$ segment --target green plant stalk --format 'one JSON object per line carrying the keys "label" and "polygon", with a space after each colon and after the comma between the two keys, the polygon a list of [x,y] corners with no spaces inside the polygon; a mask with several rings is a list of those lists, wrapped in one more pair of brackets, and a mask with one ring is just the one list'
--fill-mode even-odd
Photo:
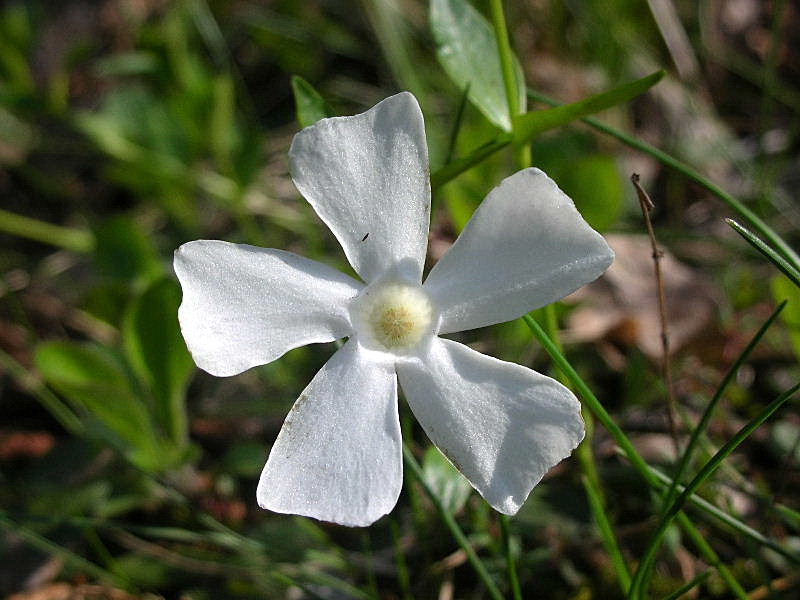
{"label": "green plant stalk", "polygon": [[[606,428],[615,440],[624,454],[649,486],[654,489],[659,485],[654,475],[650,472],[650,468],[621,429],[610,416],[600,402],[535,319],[530,314],[522,317],[525,323],[578,393],[583,398],[583,403]],[[714,564],[732,591],[736,594],[741,587],[716,554],[686,515],[678,513],[678,521],[710,564]]]}
{"label": "green plant stalk", "polygon": [[643,584],[652,568],[662,539],[667,529],[691,495],[742,442],[749,436],[800,389],[800,382],[773,401],[736,433],[703,467],[672,503],[660,520],[659,525],[650,542],[645,552],[632,582],[631,593],[631,598],[639,598],[644,596]]}
{"label": "green plant stalk", "polygon": [[510,526],[510,518],[504,514],[500,514],[499,518],[507,567],[508,571],[509,581],[514,600],[523,600],[522,592],[516,566],[516,559],[514,555],[511,543]]}
{"label": "green plant stalk", "polygon": [[756,346],[769,328],[776,320],[786,305],[787,301],[783,301],[759,329],[731,366],[713,395],[698,424],[693,430],[688,443],[680,459],[673,477],[673,481],[664,499],[664,511],[672,504],[677,494],[677,487],[685,472],[700,438],[707,428],[716,407],[730,384],[736,376],[740,368],[750,355]]}
{"label": "green plant stalk", "polygon": [[35,219],[0,209],[0,232],[6,233],[69,250],[74,252],[83,254],[91,252],[95,245],[94,235],[88,230],[58,226]]}
{"label": "green plant stalk", "polygon": [[509,116],[512,123],[516,115],[520,114],[518,91],[518,84],[514,70],[513,57],[503,6],[502,0],[490,0],[490,7],[491,15],[501,67],[508,106]]}
{"label": "green plant stalk", "polygon": [[[800,271],[800,256],[777,233],[741,202],[710,180],[681,161],[658,149],[592,117],[582,117],[581,120],[594,128],[615,138],[627,145],[648,154],[663,164],[677,171],[715,195],[733,210],[740,214],[746,221],[775,247],[779,250],[785,259]],[[562,106],[562,104],[546,96],[529,89],[528,93],[529,97],[554,107]]]}
{"label": "green plant stalk", "polygon": [[470,563],[488,591],[493,600],[503,600],[503,596],[483,563],[477,555],[469,541],[453,517],[443,504],[441,500],[427,482],[423,474],[422,469],[408,446],[404,442],[403,447],[403,455],[406,463],[435,505],[442,519],[450,530],[453,536],[466,555]]}

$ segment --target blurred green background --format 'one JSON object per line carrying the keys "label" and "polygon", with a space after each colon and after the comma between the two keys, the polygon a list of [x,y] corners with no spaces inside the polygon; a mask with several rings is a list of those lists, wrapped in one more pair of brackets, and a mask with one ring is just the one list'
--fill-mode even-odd
{"label": "blurred green background", "polygon": [[[183,242],[204,237],[285,249],[349,270],[337,242],[294,189],[287,171],[287,149],[299,125],[292,86],[317,90],[337,115],[358,113],[400,89],[415,93],[425,116],[433,171],[495,137],[498,129],[439,65],[427,2],[414,0],[306,1],[33,0],[0,4],[0,594],[20,599],[47,598],[483,598],[484,591],[422,489],[409,473],[396,511],[368,529],[349,529],[259,510],[254,484],[290,404],[334,350],[333,345],[305,347],[235,378],[216,379],[194,368],[175,319],[181,294],[171,270],[172,251]],[[570,358],[650,463],[668,465],[672,457],[659,364],[657,308],[641,214],[628,176],[638,171],[655,202],[656,234],[670,253],[666,271],[676,389],[685,419],[696,420],[719,380],[779,299],[790,298],[781,326],[771,329],[719,408],[703,448],[705,456],[800,374],[800,292],[734,234],[722,220],[733,213],[701,186],[652,156],[578,121],[540,136],[532,143],[533,162],[551,175],[619,252],[615,274],[558,308]],[[775,0],[530,1],[505,3],[513,44],[530,89],[529,109],[542,108],[539,93],[569,103],[665,68],[669,75],[646,95],[597,115],[601,121],[665,151],[720,184],[759,214],[791,244],[799,227],[800,14],[795,4]],[[620,596],[610,562],[596,531],[574,459],[553,470],[512,522],[512,543],[526,597],[585,599]],[[800,416],[792,405],[756,435],[703,491],[704,498],[771,538],[799,552]],[[403,427],[427,474],[493,573],[502,573],[504,561],[498,518],[428,443],[401,401]],[[488,191],[516,169],[513,153],[504,150],[435,191],[430,256],[438,259]],[[599,429],[593,445],[623,549],[635,561],[652,525],[648,491],[615,452],[613,441]],[[796,598],[796,564],[699,518],[718,552],[753,598]],[[523,324],[510,323],[458,337],[490,355],[547,370],[549,364]],[[652,587],[660,598],[704,569],[676,528],[670,535]],[[704,585],[701,597],[730,597],[715,574]],[[486,2],[472,4],[488,15]]]}

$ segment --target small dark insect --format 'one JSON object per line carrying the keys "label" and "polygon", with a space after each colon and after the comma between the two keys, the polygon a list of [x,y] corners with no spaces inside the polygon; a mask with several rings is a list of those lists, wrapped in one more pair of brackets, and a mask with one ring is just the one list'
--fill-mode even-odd
{"label": "small dark insect", "polygon": [[369,235],[369,232],[367,232],[363,237],[361,240],[362,242],[366,241]]}

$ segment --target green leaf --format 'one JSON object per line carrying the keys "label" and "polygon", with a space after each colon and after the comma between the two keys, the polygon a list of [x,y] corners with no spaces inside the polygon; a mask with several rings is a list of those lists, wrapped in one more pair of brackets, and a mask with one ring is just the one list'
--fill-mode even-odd
{"label": "green leaf", "polygon": [[782,315],[782,319],[787,326],[793,349],[796,356],[800,358],[800,289],[791,281],[785,277],[781,276],[777,276],[772,279],[771,285],[773,297],[777,302],[787,301],[787,305]]}
{"label": "green leaf", "polygon": [[315,90],[313,86],[300,76],[293,76],[291,81],[295,102],[297,119],[302,128],[312,125],[323,118],[335,116],[335,112],[319,93]]}
{"label": "green leaf", "polygon": [[469,483],[436,447],[431,446],[425,453],[422,464],[423,476],[429,487],[437,495],[443,506],[450,514],[454,514],[461,510],[471,494],[472,487]]}
{"label": "green leaf", "polygon": [[[469,86],[468,97],[490,122],[507,132],[511,131],[512,125],[495,33],[486,18],[465,0],[432,0],[430,8],[430,24],[437,51],[437,58],[446,72],[461,91]],[[519,61],[514,58],[514,65],[521,107],[525,106],[525,95],[524,76]]]}
{"label": "green leaf", "polygon": [[181,335],[177,314],[181,299],[181,292],[177,283],[171,279],[164,278],[155,282],[132,302],[124,320],[122,331],[125,351],[131,365],[138,376],[145,381],[152,391],[155,402],[155,414],[159,422],[172,440],[180,446],[186,440],[187,428],[185,401],[185,391],[194,369],[194,364]]}
{"label": "green leaf", "polygon": [[163,267],[150,237],[146,235],[135,221],[128,217],[121,216],[109,219],[96,228],[95,233],[96,242],[94,256],[96,264],[102,273],[110,277],[127,281],[139,280],[150,280],[163,274]]}
{"label": "green leaf", "polygon": [[161,461],[161,454],[150,417],[144,404],[133,390],[131,381],[120,362],[108,349],[97,345],[63,341],[44,342],[36,348],[35,363],[45,380],[74,404],[84,409],[101,424],[111,436],[105,435],[107,440],[121,448],[135,464],[146,470],[156,470]]}
{"label": "green leaf", "polygon": [[574,103],[548,109],[529,112],[514,118],[514,142],[518,144],[528,142],[540,133],[569,123],[586,116],[629,101],[644,93],[659,81],[665,75],[662,70],[640,79],[620,86],[609,91],[598,94]]}
{"label": "green leaf", "polygon": [[674,517],[678,515],[684,505],[691,496],[715,471],[724,460],[776,411],[795,395],[800,388],[800,382],[791,387],[759,412],[745,425],[709,459],[664,512],[661,517],[655,533],[651,538],[631,585],[630,596],[634,598],[644,597],[656,556],[662,540]]}
{"label": "green leaf", "polygon": [[622,212],[625,198],[625,191],[616,160],[612,155],[592,154],[579,157],[570,163],[569,168],[565,169],[562,177],[557,178],[559,185],[567,195],[573,199],[581,214],[594,229],[602,232],[606,231],[616,224]]}

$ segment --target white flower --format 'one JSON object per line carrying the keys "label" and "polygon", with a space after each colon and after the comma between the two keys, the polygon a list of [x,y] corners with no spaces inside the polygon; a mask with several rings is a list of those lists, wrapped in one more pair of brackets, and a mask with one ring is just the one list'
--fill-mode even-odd
{"label": "white flower", "polygon": [[560,383],[527,368],[493,358],[436,335],[481,327],[518,318],[529,311],[559,299],[599,276],[613,261],[613,250],[580,216],[571,200],[540,169],[526,169],[509,177],[490,193],[452,247],[421,282],[427,246],[430,204],[427,148],[421,111],[413,95],[401,92],[357,116],[325,119],[297,134],[289,152],[294,183],[339,240],[351,265],[365,284],[321,264],[285,251],[207,240],[191,241],[176,250],[174,266],[184,292],[179,317],[183,335],[198,366],[216,376],[230,376],[276,359],[289,350],[307,344],[349,338],[306,387],[286,418],[259,481],[256,498],[263,508],[354,526],[369,525],[395,507],[402,485],[402,446],[397,403],[397,382],[427,435],[496,510],[514,515],[546,472],[569,454],[584,437],[578,399]]}

